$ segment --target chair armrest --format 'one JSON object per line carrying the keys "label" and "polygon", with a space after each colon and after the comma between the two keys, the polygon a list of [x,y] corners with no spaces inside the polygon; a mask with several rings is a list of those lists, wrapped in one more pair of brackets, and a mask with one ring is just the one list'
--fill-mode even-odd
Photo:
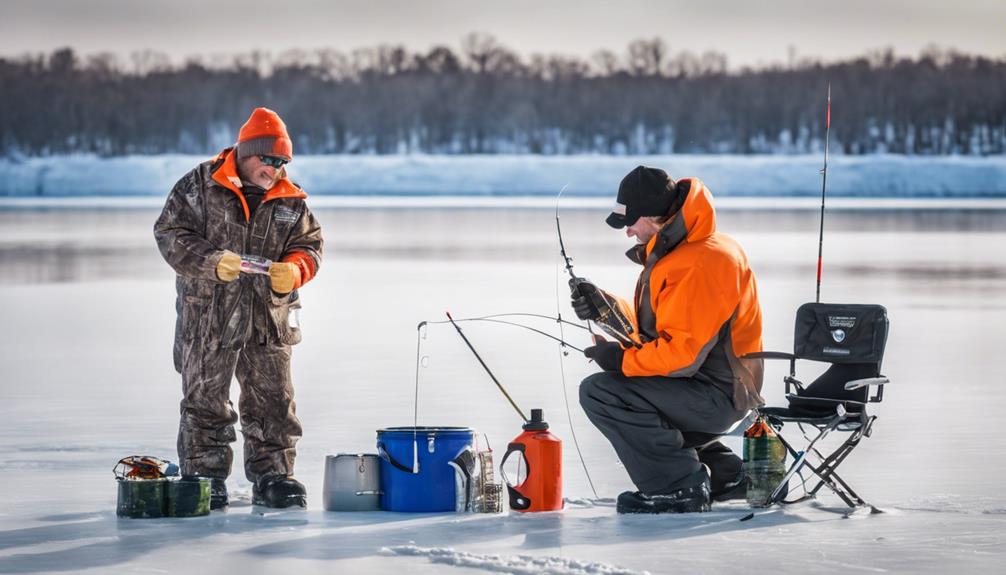
{"label": "chair armrest", "polygon": [[789,394],[791,385],[796,387],[801,393],[804,389],[804,383],[792,376],[786,376],[782,379],[786,385],[786,393]]}
{"label": "chair armrest", "polygon": [[849,381],[844,386],[844,390],[853,390],[869,386],[882,386],[887,383],[889,383],[889,379],[884,376],[879,376],[881,377],[868,378]]}
{"label": "chair armrest", "polygon": [[794,355],[789,353],[784,352],[763,351],[759,352],[754,352],[746,354],[741,359],[771,359],[792,360],[796,359]]}

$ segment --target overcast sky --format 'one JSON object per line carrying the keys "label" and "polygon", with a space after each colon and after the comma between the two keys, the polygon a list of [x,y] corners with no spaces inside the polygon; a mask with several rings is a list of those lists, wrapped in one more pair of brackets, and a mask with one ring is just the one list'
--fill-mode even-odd
{"label": "overcast sky", "polygon": [[413,50],[424,50],[439,43],[458,48],[462,36],[473,31],[490,33],[502,44],[522,54],[559,53],[586,57],[601,48],[621,54],[632,39],[660,36],[666,40],[672,52],[717,50],[726,54],[731,67],[786,61],[791,46],[798,56],[812,56],[832,60],[863,54],[872,49],[890,46],[899,54],[916,55],[928,44],[1001,57],[1006,56],[1006,0],[650,0],[437,0],[3,0],[0,4],[0,55],[8,56],[69,46],[84,54],[107,51],[122,54],[148,49],[167,53],[177,60],[193,54],[207,55],[264,49],[276,54],[291,49],[333,48],[344,51],[385,43],[403,44]]}

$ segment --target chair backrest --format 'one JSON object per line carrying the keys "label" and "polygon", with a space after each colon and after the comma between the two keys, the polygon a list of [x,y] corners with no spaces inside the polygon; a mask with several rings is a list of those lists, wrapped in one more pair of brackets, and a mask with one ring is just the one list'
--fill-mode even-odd
{"label": "chair backrest", "polygon": [[799,308],[796,316],[794,342],[794,355],[798,358],[838,364],[865,363],[877,364],[878,371],[883,358],[889,326],[886,309],[882,305],[868,304],[840,304],[806,303]]}
{"label": "chair backrest", "polygon": [[[790,408],[795,412],[810,414],[834,411],[834,402],[819,399],[866,403],[870,389],[844,390],[844,384],[851,380],[879,376],[889,327],[886,309],[879,305],[806,303],[797,310],[794,343],[794,354],[797,358],[832,363],[831,367],[794,397],[789,397]],[[849,412],[860,411],[854,404],[845,404]],[[878,394],[872,401],[879,401],[883,396]]]}

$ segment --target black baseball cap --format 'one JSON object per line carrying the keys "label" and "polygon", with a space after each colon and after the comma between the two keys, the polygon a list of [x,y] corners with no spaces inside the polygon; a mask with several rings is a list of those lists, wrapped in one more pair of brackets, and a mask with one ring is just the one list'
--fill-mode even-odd
{"label": "black baseball cap", "polygon": [[680,208],[682,198],[674,180],[662,169],[638,166],[626,175],[620,183],[615,206],[612,212],[605,220],[608,225],[617,229],[632,225],[642,216],[666,216]]}

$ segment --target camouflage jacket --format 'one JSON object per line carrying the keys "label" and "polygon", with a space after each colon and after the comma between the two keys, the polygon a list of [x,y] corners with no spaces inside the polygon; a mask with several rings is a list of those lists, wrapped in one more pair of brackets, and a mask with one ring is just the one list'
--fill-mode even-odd
{"label": "camouflage jacket", "polygon": [[251,216],[238,184],[234,155],[228,148],[215,159],[201,164],[180,179],[171,191],[161,214],[154,226],[154,235],[162,255],[176,272],[176,299],[175,366],[180,368],[180,349],[185,341],[200,339],[203,345],[239,348],[247,342],[293,345],[301,341],[300,329],[290,311],[300,308],[298,291],[280,295],[272,291],[269,276],[244,274],[230,284],[220,281],[216,274],[216,267],[226,249],[241,255],[258,255],[277,262],[292,255],[309,256],[311,276],[321,265],[323,242],[320,225],[305,203],[306,194],[285,177],[269,191]]}

